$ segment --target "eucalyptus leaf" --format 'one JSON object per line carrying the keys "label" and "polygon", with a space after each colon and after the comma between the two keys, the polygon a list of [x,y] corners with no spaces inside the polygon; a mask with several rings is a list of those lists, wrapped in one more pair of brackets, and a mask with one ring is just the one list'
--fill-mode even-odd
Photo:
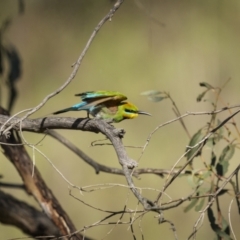
{"label": "eucalyptus leaf", "polygon": [[223,176],[223,167],[221,163],[217,163],[216,168],[215,166],[216,171],[219,176]]}
{"label": "eucalyptus leaf", "polygon": [[229,190],[227,189],[223,189],[219,192],[218,196],[224,195],[224,194],[229,192]]}
{"label": "eucalyptus leaf", "polygon": [[209,91],[210,90],[215,88],[208,83],[206,82],[201,82],[198,84],[202,87],[206,87]]}
{"label": "eucalyptus leaf", "polygon": [[[196,148],[188,148],[194,146],[198,143],[203,139],[204,135],[202,132],[202,129],[199,130],[199,131],[194,134],[190,141],[188,146],[186,150],[192,149],[186,154],[187,160],[188,160],[192,157],[193,153],[194,155],[197,150],[198,148],[198,146],[194,147]],[[198,155],[201,153],[196,154]]]}
{"label": "eucalyptus leaf", "polygon": [[161,100],[166,99],[166,97],[162,96],[150,96],[147,98],[151,101],[156,102],[163,101]]}
{"label": "eucalyptus leaf", "polygon": [[203,207],[205,200],[204,196],[200,201],[198,205],[195,206],[195,211],[199,212]]}
{"label": "eucalyptus leaf", "polygon": [[213,150],[211,153],[211,166],[214,167],[217,159],[217,157],[216,155]]}
{"label": "eucalyptus leaf", "polygon": [[192,199],[190,204],[186,207],[184,208],[184,212],[187,212],[193,208],[197,203],[199,199],[197,198],[193,199]]}
{"label": "eucalyptus leaf", "polygon": [[140,94],[142,95],[149,96],[161,94],[163,93],[157,90],[148,90],[150,91],[145,91]]}
{"label": "eucalyptus leaf", "polygon": [[209,90],[207,90],[203,92],[197,96],[197,102],[203,101],[202,100],[202,99],[208,91]]}
{"label": "eucalyptus leaf", "polygon": [[229,161],[232,157],[234,155],[235,149],[235,145],[231,144],[230,144],[226,146],[223,150],[219,158],[219,162]]}
{"label": "eucalyptus leaf", "polygon": [[212,229],[217,235],[218,236],[225,240],[231,240],[232,238],[230,236],[230,232],[229,234],[226,228],[226,225],[225,228],[220,228],[218,224],[215,223],[215,218],[212,210],[210,206],[207,211],[208,215],[208,220],[209,218],[210,224]]}

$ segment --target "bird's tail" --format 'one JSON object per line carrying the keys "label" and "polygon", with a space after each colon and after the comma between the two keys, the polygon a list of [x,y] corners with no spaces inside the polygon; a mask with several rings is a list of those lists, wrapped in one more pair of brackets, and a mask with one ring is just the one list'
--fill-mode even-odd
{"label": "bird's tail", "polygon": [[55,115],[56,114],[64,113],[65,112],[77,110],[72,107],[69,108],[63,109],[52,113]]}
{"label": "bird's tail", "polygon": [[82,102],[77,104],[76,104],[71,107],[60,110],[53,113],[54,114],[58,114],[70,111],[80,111],[84,110],[88,111],[89,109],[89,105],[88,107],[86,102]]}

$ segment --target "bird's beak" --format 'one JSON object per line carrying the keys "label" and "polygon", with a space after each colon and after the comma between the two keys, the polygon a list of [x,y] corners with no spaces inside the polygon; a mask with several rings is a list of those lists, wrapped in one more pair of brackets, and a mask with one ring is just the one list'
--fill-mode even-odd
{"label": "bird's beak", "polygon": [[139,109],[138,114],[149,115],[147,116],[152,116],[152,115],[146,112],[140,110]]}

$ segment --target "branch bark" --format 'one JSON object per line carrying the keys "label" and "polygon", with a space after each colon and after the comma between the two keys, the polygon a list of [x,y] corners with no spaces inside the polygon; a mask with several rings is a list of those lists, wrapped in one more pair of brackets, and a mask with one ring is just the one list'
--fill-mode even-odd
{"label": "branch bark", "polygon": [[[45,213],[39,211],[33,207],[28,205],[24,202],[18,200],[11,195],[7,194],[0,190],[0,221],[1,223],[15,226],[22,230],[25,233],[31,236],[42,236],[41,239],[49,239],[49,237],[53,236],[57,237],[61,235],[57,227],[53,223],[46,215]],[[46,238],[42,237],[46,235]]]}
{"label": "branch bark", "polygon": [[132,179],[132,175],[130,169],[137,167],[137,162],[134,160],[128,157],[127,153],[123,145],[122,140],[124,133],[124,129],[117,129],[105,121],[99,119],[79,118],[53,117],[49,117],[34,119],[25,119],[19,123],[19,118],[15,117],[9,120],[6,116],[0,115],[0,125],[4,124],[11,126],[18,131],[27,131],[41,133],[48,131],[48,129],[66,129],[86,131],[97,133],[101,132],[103,134],[111,141],[118,157],[119,162],[122,166],[122,169],[131,190],[138,200],[141,202],[145,209],[155,209],[156,212],[157,207],[149,200],[142,197],[139,191],[135,187]]}
{"label": "branch bark", "polygon": [[[23,181],[28,194],[33,195],[43,210],[46,214],[54,223],[58,228],[62,236],[71,236],[71,240],[72,239],[84,239],[81,235],[77,233],[72,236],[70,235],[77,231],[74,225],[55,197],[42,178],[40,173],[37,168],[33,165],[30,157],[25,149],[23,145],[18,145],[22,143],[16,130],[11,130],[11,134],[8,139],[4,136],[0,136],[0,141],[6,144],[1,144],[5,156],[10,160],[17,170]],[[0,108],[1,113],[6,113]],[[34,175],[32,176],[33,167],[34,167]]]}
{"label": "branch bark", "polygon": [[[55,91],[51,93],[44,98],[41,103],[40,103],[35,107],[27,110],[27,114],[21,118],[19,118],[19,122],[20,122],[27,118],[44,106],[47,102],[50,99],[58,94],[70,84],[75,77],[86,54],[89,48],[97,34],[101,28],[107,21],[112,19],[112,18],[115,13],[120,7],[123,4],[124,0],[116,0],[115,4],[114,5],[106,15],[102,18],[93,31],[87,43],[82,52],[77,60],[73,65],[73,71],[63,85],[61,86]],[[10,130],[13,126],[14,125],[11,125],[7,128],[2,126],[0,129],[0,134],[5,133]]]}

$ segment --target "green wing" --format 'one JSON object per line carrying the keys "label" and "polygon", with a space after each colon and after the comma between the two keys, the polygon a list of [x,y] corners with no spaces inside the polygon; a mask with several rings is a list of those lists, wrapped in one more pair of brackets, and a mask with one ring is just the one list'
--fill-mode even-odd
{"label": "green wing", "polygon": [[98,104],[106,101],[113,100],[119,102],[123,101],[127,99],[127,97],[121,93],[116,91],[88,91],[90,92],[85,92],[77,94],[74,95],[76,96],[80,96],[82,100],[89,103],[98,101]]}

